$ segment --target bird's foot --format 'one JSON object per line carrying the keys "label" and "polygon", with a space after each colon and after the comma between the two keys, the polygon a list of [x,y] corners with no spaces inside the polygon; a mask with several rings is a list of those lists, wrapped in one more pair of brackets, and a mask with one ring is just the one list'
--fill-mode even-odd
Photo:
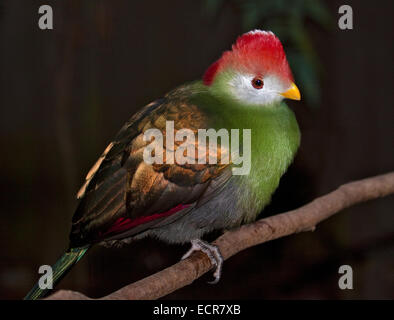
{"label": "bird's foot", "polygon": [[224,260],[220,252],[218,247],[210,244],[200,239],[192,239],[191,242],[192,246],[188,252],[182,257],[182,261],[183,260],[189,257],[193,252],[198,251],[202,251],[207,255],[210,260],[212,265],[216,267],[216,268],[213,274],[214,280],[207,283],[214,284],[219,282],[221,276],[223,263]]}

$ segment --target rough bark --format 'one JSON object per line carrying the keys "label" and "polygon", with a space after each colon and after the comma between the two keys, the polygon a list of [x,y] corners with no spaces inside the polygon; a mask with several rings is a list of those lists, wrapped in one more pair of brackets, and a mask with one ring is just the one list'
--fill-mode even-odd
{"label": "rough bark", "polygon": [[[317,198],[308,204],[297,209],[259,220],[251,224],[245,225],[235,230],[228,231],[213,242],[220,250],[222,255],[225,260],[239,252],[255,245],[303,231],[313,231],[317,224],[344,209],[358,203],[386,196],[394,193],[394,172],[385,174],[345,184],[328,194]],[[200,252],[196,252],[189,257],[157,273],[122,288],[100,299],[116,300],[123,299],[129,300],[150,299],[156,299],[164,296],[191,283],[212,268],[210,261],[206,255]],[[76,300],[92,299],[82,294],[67,290],[60,290],[46,299]]]}

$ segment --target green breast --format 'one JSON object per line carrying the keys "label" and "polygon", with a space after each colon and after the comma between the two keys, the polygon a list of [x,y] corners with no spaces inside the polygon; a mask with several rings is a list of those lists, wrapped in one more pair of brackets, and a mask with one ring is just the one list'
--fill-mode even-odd
{"label": "green breast", "polygon": [[[193,102],[206,111],[212,121],[210,125],[216,129],[225,128],[229,130],[238,129],[251,129],[251,167],[249,175],[234,176],[234,180],[239,184],[240,193],[239,200],[239,208],[245,211],[245,218],[246,222],[254,220],[256,216],[270,200],[273,193],[278,186],[281,177],[293,160],[300,143],[300,131],[294,113],[282,102],[268,106],[240,105],[229,100],[214,98],[200,92],[196,97]],[[240,137],[240,142],[244,138]]]}
{"label": "green breast", "polygon": [[[284,103],[279,104],[255,111],[254,115],[248,114],[242,121],[242,126],[251,128],[252,136],[251,151],[252,151],[250,175],[246,176],[242,176],[240,180],[241,184],[250,191],[248,196],[244,199],[241,199],[243,207],[250,213],[249,220],[253,220],[263,207],[269,203],[272,195],[278,186],[280,178],[285,172],[293,160],[300,143],[300,133],[298,125],[293,112]],[[257,208],[258,213],[252,209]]]}

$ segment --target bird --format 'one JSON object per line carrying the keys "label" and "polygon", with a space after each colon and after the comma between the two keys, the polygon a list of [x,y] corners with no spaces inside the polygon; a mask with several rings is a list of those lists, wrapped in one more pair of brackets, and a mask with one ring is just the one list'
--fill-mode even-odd
{"label": "bird", "polygon": [[[300,144],[301,134],[294,112],[285,104],[284,99],[301,100],[300,92],[296,85],[281,42],[273,32],[256,29],[240,35],[232,46],[207,68],[201,79],[184,84],[142,108],[127,121],[90,170],[77,196],[79,202],[73,216],[68,249],[53,266],[53,284],[57,283],[82,257],[94,244],[113,246],[132,242],[149,236],[170,243],[191,243],[191,248],[182,258],[186,258],[196,251],[202,251],[208,256],[215,271],[213,283],[218,283],[222,271],[223,259],[217,247],[203,240],[204,236],[214,230],[229,230],[253,222],[268,203],[279,184],[280,179],[292,163]],[[208,150],[201,139],[171,140],[170,128],[175,132],[187,136],[186,132],[195,134],[203,130],[239,130],[243,139],[236,150],[232,150],[222,137],[216,149]],[[239,166],[236,156],[229,161],[219,161],[227,155],[238,154],[250,161],[250,168],[245,174],[233,174]],[[51,289],[41,288],[37,283],[24,299],[38,299],[46,296]],[[158,146],[161,139],[148,139],[146,133],[150,131],[163,134],[162,147],[152,151],[152,145]],[[171,160],[169,154],[182,155],[192,150],[188,156],[190,161]],[[148,161],[153,156],[163,158],[163,163]],[[217,161],[205,161],[216,151]]]}

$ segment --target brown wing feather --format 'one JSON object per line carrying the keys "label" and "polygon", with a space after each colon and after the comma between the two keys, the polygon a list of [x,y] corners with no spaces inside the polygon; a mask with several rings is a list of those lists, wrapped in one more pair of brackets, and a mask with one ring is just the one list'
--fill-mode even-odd
{"label": "brown wing feather", "polygon": [[[184,128],[192,129],[196,134],[199,128],[205,128],[208,122],[203,112],[194,105],[187,103],[181,89],[179,94],[173,93],[170,98],[163,98],[148,105],[130,119],[122,128],[114,140],[109,145],[88,174],[84,185],[78,193],[80,202],[74,215],[72,229],[70,236],[72,246],[103,240],[103,234],[117,219],[125,217],[135,219],[167,211],[181,204],[195,204],[199,201],[208,201],[212,195],[229,179],[229,165],[223,164],[187,164],[183,165],[175,164],[156,164],[150,165],[143,161],[143,150],[149,143],[142,140],[144,131],[151,128],[158,128],[165,136],[166,120],[174,121],[175,131]],[[152,222],[143,227],[139,226],[134,230],[141,232],[152,226]],[[164,217],[155,222],[162,224],[175,218]],[[175,151],[181,142],[174,145]],[[198,150],[198,143],[193,146]],[[220,175],[225,178],[219,179]],[[133,233],[128,232],[128,236]]]}

